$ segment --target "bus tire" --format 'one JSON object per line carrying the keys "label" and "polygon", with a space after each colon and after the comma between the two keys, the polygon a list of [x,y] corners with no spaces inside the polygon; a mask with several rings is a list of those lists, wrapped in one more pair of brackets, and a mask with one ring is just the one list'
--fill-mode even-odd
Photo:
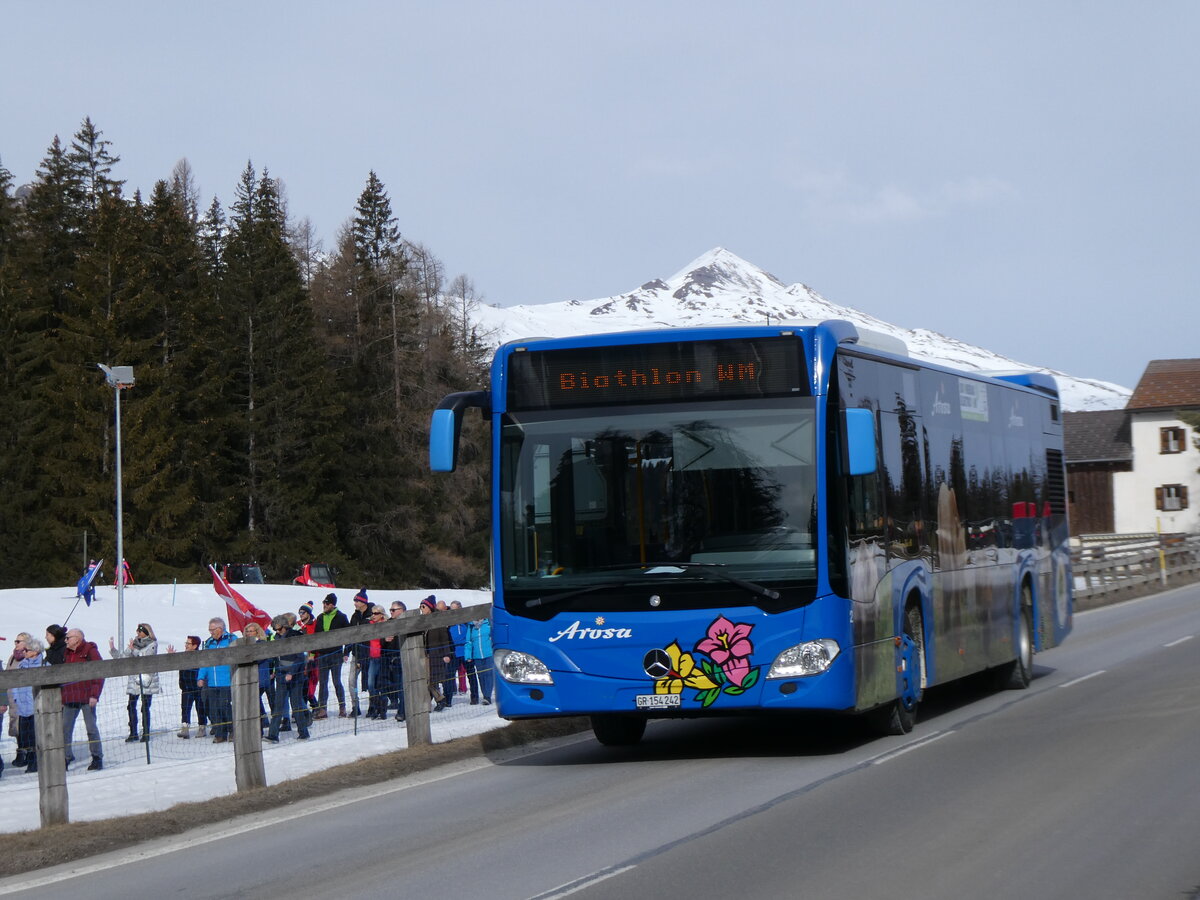
{"label": "bus tire", "polygon": [[612,715],[598,715],[589,717],[596,741],[606,746],[633,746],[641,741],[647,722],[646,718],[638,716]]}
{"label": "bus tire", "polygon": [[903,698],[896,698],[873,712],[876,727],[885,735],[901,735],[909,733],[915,725],[920,701],[923,691],[925,668],[925,655],[923,622],[920,610],[915,604],[911,604],[905,609],[904,632],[914,643],[916,647],[917,671],[911,675],[917,679],[917,697],[911,704],[907,704]]}
{"label": "bus tire", "polygon": [[1002,689],[1020,690],[1027,688],[1032,679],[1033,636],[1031,607],[1032,599],[1030,587],[1026,584],[1022,586],[1021,604],[1017,626],[1016,644],[1017,658],[997,669],[997,685]]}

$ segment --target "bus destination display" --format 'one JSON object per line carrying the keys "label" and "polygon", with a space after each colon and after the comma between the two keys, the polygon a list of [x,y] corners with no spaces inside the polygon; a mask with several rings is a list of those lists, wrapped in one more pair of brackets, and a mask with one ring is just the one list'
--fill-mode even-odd
{"label": "bus destination display", "polygon": [[551,409],[600,405],[676,401],[801,396],[809,394],[801,360],[803,346],[796,338],[772,338],[658,343],[513,353],[509,358],[508,405],[510,409]]}

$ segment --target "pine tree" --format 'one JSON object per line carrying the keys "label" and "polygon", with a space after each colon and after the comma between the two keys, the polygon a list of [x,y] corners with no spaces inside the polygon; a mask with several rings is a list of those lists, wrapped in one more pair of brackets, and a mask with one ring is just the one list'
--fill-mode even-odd
{"label": "pine tree", "polygon": [[19,276],[8,281],[8,304],[12,341],[7,363],[13,384],[14,417],[6,430],[12,453],[4,524],[9,564],[17,571],[36,571],[43,578],[70,576],[63,550],[75,545],[75,535],[86,529],[97,534],[102,523],[113,521],[101,507],[71,508],[71,498],[86,479],[94,484],[103,474],[94,468],[80,467],[78,442],[85,431],[93,449],[102,441],[101,394],[85,395],[82,382],[87,375],[99,382],[98,370],[87,371],[86,340],[75,326],[83,309],[77,285],[79,261],[87,243],[87,219],[82,185],[57,136],[52,142],[17,217],[18,238],[11,250],[10,265]]}
{"label": "pine tree", "polygon": [[173,188],[159,180],[145,209],[139,290],[127,306],[122,323],[124,332],[141,332],[153,339],[137,358],[142,359],[129,439],[138,452],[127,457],[128,528],[131,552],[150,563],[141,567],[148,577],[190,577],[217,557],[235,520],[230,497],[223,487],[229,478],[217,437],[227,414],[222,398],[225,363],[218,335],[209,327],[214,302],[205,284],[198,232]]}
{"label": "pine tree", "polygon": [[103,198],[119,194],[124,182],[112,179],[111,172],[120,158],[110,153],[111,142],[103,139],[101,133],[87,116],[74,137],[68,160],[77,173],[83,196],[84,205],[92,213],[96,212]]}
{"label": "pine tree", "polygon": [[249,164],[239,184],[229,234],[223,250],[226,269],[221,300],[243,358],[234,375],[235,395],[243,413],[239,447],[234,448],[240,462],[243,503],[243,548],[279,571],[304,560],[329,557],[335,549],[332,474],[337,449],[334,437],[340,411],[331,396],[315,333],[312,313],[292,251],[286,241],[286,221],[276,185],[266,173],[259,180]]}
{"label": "pine tree", "polygon": [[224,210],[218,199],[214,197],[206,213],[200,222],[200,237],[202,257],[209,283],[216,290],[225,274],[223,250],[227,234],[227,223]]}
{"label": "pine tree", "polygon": [[373,169],[368,175],[367,183],[356,204],[356,214],[353,220],[353,233],[357,261],[365,273],[381,276],[392,271],[392,263],[397,258],[401,237],[396,218],[392,213],[390,198]]}
{"label": "pine tree", "polygon": [[[0,432],[0,543],[9,548],[20,539],[17,523],[18,511],[12,508],[12,499],[17,495],[19,479],[25,475],[17,426],[24,409],[18,401],[18,380],[16,368],[16,356],[21,335],[18,326],[19,319],[14,288],[22,281],[13,260],[18,240],[17,222],[18,208],[12,194],[12,175],[0,162],[0,420],[8,424]],[[0,573],[0,588],[15,586],[16,572]]]}
{"label": "pine tree", "polygon": [[416,319],[413,298],[404,283],[405,263],[402,240],[387,192],[373,171],[356,203],[356,213],[339,246],[340,252],[331,273],[343,286],[334,296],[345,299],[339,320],[351,329],[346,365],[338,368],[350,433],[342,448],[348,466],[342,470],[339,534],[350,555],[355,558],[365,578],[414,582],[419,571],[419,529],[415,526],[423,513],[415,503],[419,460],[405,443],[413,424],[409,411],[412,382],[418,368],[413,359],[416,336]]}

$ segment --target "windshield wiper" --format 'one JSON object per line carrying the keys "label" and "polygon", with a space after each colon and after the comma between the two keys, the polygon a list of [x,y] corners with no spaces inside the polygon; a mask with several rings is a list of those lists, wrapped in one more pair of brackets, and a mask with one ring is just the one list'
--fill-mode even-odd
{"label": "windshield wiper", "polygon": [[[635,567],[623,564],[607,567],[624,569],[635,568],[642,570],[646,574],[666,574],[671,572],[682,573],[691,570],[698,570],[698,574],[706,575],[732,584],[757,596],[771,600],[778,600],[781,594],[770,588],[737,577],[723,571],[721,564],[715,563],[669,562],[646,563]],[[627,587],[635,582],[624,581],[598,584],[532,599],[525,602],[525,608],[553,605],[575,597],[606,589]]]}
{"label": "windshield wiper", "polygon": [[772,600],[777,600],[781,597],[777,591],[755,583],[741,579],[724,571],[720,563],[669,562],[646,563],[642,567],[649,574],[659,574],[668,572],[673,569],[679,572],[695,569],[706,575],[710,575],[730,583],[760,597]]}
{"label": "windshield wiper", "polygon": [[559,603],[574,597],[609,588],[618,588],[626,586],[628,582],[616,582],[593,585],[586,587],[562,592],[548,596],[535,598],[524,602],[527,608],[552,605]]}

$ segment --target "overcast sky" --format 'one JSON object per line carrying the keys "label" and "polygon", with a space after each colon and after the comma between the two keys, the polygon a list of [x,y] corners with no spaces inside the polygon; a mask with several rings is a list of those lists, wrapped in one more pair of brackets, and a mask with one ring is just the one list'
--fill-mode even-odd
{"label": "overcast sky", "polygon": [[67,141],[89,115],[123,159],[116,174],[146,192],[184,156],[191,162],[205,205],[216,194],[227,208],[247,160],[285,182],[293,218],[309,217],[328,248],[374,168],[388,189],[403,233],[442,258],[449,276],[466,273],[487,302],[502,306],[610,296],[672,273],[714,246],[723,246],[788,283],[803,282],[830,299],[907,327],[926,327],[1031,363],[1133,387],[1149,359],[1200,356],[1197,321],[1200,101],[1200,4],[1186,0],[1134,2],[683,2],[254,2],[53,4],[17,0],[0,6],[0,160],[19,184],[30,181],[55,134]]}

